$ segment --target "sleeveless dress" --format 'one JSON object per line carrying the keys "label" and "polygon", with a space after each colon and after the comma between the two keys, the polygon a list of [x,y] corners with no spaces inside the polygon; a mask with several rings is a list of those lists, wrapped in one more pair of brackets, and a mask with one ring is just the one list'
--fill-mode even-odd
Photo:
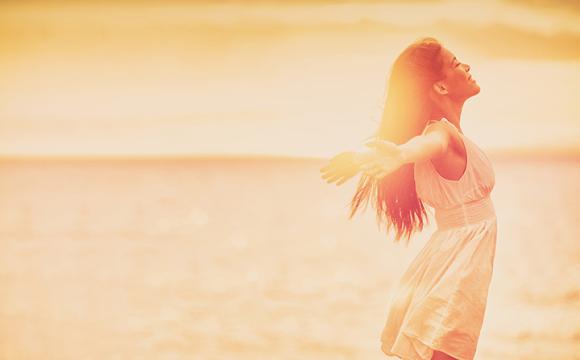
{"label": "sleeveless dress", "polygon": [[490,194],[495,184],[495,176],[491,161],[477,145],[458,131],[454,125],[446,119],[442,119],[456,131],[464,143],[467,155],[467,165],[462,177],[457,180],[449,180],[439,174],[430,159],[414,163],[414,175],[417,194],[422,201],[434,209],[437,228],[399,280],[392,295],[390,307],[381,337],[381,349],[385,354],[407,360],[430,360],[435,349],[461,360],[474,359],[486,307],[489,286],[491,281],[495,254],[497,230],[497,220]]}

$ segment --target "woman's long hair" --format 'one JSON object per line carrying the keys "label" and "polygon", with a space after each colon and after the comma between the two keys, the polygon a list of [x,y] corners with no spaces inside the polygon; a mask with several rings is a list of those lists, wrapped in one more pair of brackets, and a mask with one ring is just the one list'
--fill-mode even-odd
{"label": "woman's long hair", "polygon": [[[399,55],[393,64],[387,86],[386,100],[380,126],[372,137],[390,141],[396,144],[403,144],[413,137],[422,133],[425,125],[435,114],[437,109],[429,94],[432,85],[443,78],[443,67],[441,55],[442,44],[434,38],[426,37],[413,42]],[[423,230],[424,222],[430,223],[423,202],[416,195],[413,163],[407,163],[395,171],[379,179],[363,174],[360,178],[356,192],[351,201],[350,219],[354,216],[361,202],[365,201],[365,209],[371,196],[373,206],[376,210],[377,221],[379,229],[383,220],[387,225],[387,234],[393,225],[396,230],[395,242],[399,242],[402,236],[406,235],[406,242],[408,246],[412,233]]]}

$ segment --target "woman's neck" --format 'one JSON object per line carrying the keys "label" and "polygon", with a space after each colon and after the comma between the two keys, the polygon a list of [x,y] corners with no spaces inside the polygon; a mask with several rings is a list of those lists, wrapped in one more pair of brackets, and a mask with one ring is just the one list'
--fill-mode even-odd
{"label": "woman's neck", "polygon": [[453,124],[462,134],[463,132],[460,126],[460,119],[463,106],[465,102],[453,102],[445,98],[437,104],[437,108],[435,111],[434,117],[438,119],[443,117]]}

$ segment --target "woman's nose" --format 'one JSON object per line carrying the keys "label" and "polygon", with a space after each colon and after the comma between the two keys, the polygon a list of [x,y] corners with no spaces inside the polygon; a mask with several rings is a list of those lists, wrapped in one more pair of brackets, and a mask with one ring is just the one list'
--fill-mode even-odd
{"label": "woman's nose", "polygon": [[469,72],[471,68],[468,64],[465,64],[466,71]]}

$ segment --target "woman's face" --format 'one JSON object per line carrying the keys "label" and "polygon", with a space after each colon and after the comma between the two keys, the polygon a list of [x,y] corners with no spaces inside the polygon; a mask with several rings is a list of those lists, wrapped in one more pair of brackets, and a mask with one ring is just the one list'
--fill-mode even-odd
{"label": "woman's face", "polygon": [[464,101],[480,92],[480,88],[469,72],[470,70],[470,66],[462,62],[451,52],[447,49],[443,47],[441,50],[441,54],[443,61],[444,74],[445,79],[436,83],[442,85],[445,89],[447,93],[445,95],[450,97],[453,101]]}

